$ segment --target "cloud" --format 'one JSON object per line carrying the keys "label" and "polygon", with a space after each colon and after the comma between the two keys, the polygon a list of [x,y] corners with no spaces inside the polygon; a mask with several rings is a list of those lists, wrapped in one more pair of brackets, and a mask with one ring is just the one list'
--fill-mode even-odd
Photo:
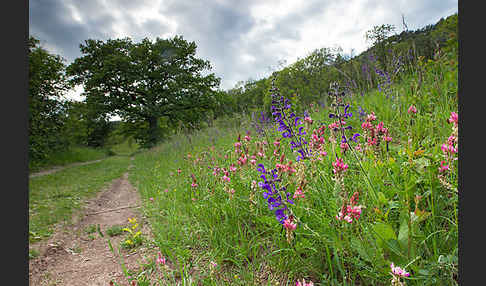
{"label": "cloud", "polygon": [[232,87],[239,81],[250,79],[258,79],[269,75],[279,62],[284,60],[289,64],[319,48],[342,47],[345,53],[350,53],[353,48],[355,54],[362,52],[369,46],[364,37],[366,31],[372,29],[374,25],[389,24],[395,25],[397,33],[402,30],[402,14],[410,30],[414,30],[436,22],[441,18],[457,12],[457,0],[437,0],[429,1],[413,0],[389,1],[381,0],[321,1],[313,0],[297,2],[293,0],[271,1],[254,0],[242,1],[216,0],[197,1],[181,0],[136,1],[128,0],[107,1],[89,0],[80,1],[70,0],[29,0],[29,25],[30,33],[40,39],[43,46],[52,52],[63,56],[69,63],[81,55],[79,45],[88,39],[106,39],[129,37],[136,41],[146,37],[153,39],[157,37],[166,38],[181,34],[186,40],[196,42],[198,56],[211,62],[215,74],[222,78],[222,88],[227,89]]}

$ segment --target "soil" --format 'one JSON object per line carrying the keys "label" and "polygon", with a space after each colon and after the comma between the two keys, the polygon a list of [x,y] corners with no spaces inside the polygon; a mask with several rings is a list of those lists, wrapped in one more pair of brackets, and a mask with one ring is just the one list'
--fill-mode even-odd
{"label": "soil", "polygon": [[[37,250],[41,255],[29,261],[29,286],[46,285],[95,286],[99,285],[108,286],[112,280],[117,285],[130,285],[123,271],[120,259],[122,259],[126,269],[137,271],[141,269],[141,264],[149,258],[153,259],[156,255],[156,250],[146,243],[131,251],[120,248],[120,256],[118,252],[120,243],[126,236],[126,232],[120,235],[109,237],[105,230],[115,225],[129,226],[128,218],[136,218],[143,236],[150,239],[152,235],[148,226],[138,209],[141,203],[138,192],[128,181],[128,173],[125,173],[122,177],[113,181],[110,187],[102,191],[94,198],[88,201],[84,208],[76,214],[70,224],[58,225],[53,235],[47,240],[30,244],[29,247]],[[87,229],[94,225],[99,225],[104,237],[99,236],[99,232],[87,233]],[[109,239],[115,251],[113,254],[106,239]]]}

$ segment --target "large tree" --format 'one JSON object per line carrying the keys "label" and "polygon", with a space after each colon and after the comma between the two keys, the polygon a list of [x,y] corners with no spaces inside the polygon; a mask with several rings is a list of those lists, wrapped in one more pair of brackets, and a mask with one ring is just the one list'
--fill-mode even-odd
{"label": "large tree", "polygon": [[159,125],[159,120],[168,118],[172,123],[182,120],[196,121],[204,116],[204,112],[212,108],[214,103],[214,89],[219,86],[220,80],[213,74],[204,74],[212,68],[209,62],[195,57],[197,45],[193,42],[188,42],[179,36],[169,39],[163,39],[157,38],[154,42],[146,38],[135,44],[130,38],[118,39],[110,39],[105,42],[98,40],[86,40],[84,45],[80,45],[82,56],[74,61],[67,69],[67,74],[71,76],[74,84],[84,84],[85,94],[90,105],[97,106],[102,110],[121,117],[124,121],[136,123],[145,122],[147,130],[143,143],[147,146],[153,146],[161,137]]}
{"label": "large tree", "polygon": [[65,67],[63,58],[58,55],[51,54],[40,46],[39,40],[31,36],[28,41],[29,73],[28,102],[29,114],[29,158],[32,162],[42,160],[46,158],[54,151],[67,147],[67,143],[61,135],[64,127],[66,111],[62,96],[70,87],[67,81],[64,73]]}

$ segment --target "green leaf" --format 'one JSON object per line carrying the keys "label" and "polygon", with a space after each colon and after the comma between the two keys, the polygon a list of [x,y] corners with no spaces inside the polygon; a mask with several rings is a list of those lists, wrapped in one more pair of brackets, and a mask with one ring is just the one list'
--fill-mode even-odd
{"label": "green leaf", "polygon": [[408,244],[409,230],[408,223],[406,219],[403,219],[402,221],[399,229],[398,240],[400,244],[402,250],[407,250],[408,248]]}
{"label": "green leaf", "polygon": [[388,224],[381,222],[376,222],[372,227],[372,228],[376,235],[377,236],[376,241],[377,245],[381,248],[384,248],[385,241],[389,240],[390,239],[397,239],[396,235],[392,227]]}
{"label": "green leaf", "polygon": [[360,256],[362,258],[367,261],[372,262],[372,260],[370,256],[367,252],[365,247],[363,246],[362,242],[355,237],[352,237],[351,240],[351,246]]}

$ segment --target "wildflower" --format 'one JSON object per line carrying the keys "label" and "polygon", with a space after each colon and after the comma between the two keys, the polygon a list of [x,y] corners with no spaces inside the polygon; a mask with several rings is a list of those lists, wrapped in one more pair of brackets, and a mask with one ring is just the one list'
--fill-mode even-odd
{"label": "wildflower", "polygon": [[164,258],[159,250],[158,255],[158,257],[156,261],[156,264],[161,265],[165,265],[166,263],[166,261],[165,256]]}
{"label": "wildflower", "polygon": [[225,181],[229,183],[231,181],[230,177],[229,177],[225,175],[222,177],[223,181]]}
{"label": "wildflower", "polygon": [[370,122],[376,120],[376,116],[375,116],[374,112],[371,112],[371,114],[368,114],[366,120]]}
{"label": "wildflower", "polygon": [[252,159],[249,161],[251,165],[255,165],[256,164],[256,160],[254,159]]}
{"label": "wildflower", "polygon": [[302,282],[298,281],[296,281],[296,286],[312,286],[314,285],[312,281],[309,281],[309,283],[306,283],[304,279],[302,279]]}
{"label": "wildflower", "polygon": [[304,194],[301,186],[299,186],[294,193],[293,197],[294,199],[299,198],[305,198],[305,195]]}
{"label": "wildflower", "polygon": [[151,197],[148,199],[152,202],[155,200],[153,199],[155,198]]}
{"label": "wildflower", "polygon": [[439,171],[440,173],[450,170],[449,166],[448,164],[447,166],[445,161],[441,161],[441,166],[440,164]]}
{"label": "wildflower", "polygon": [[167,187],[164,191],[164,192],[168,192],[168,191]]}
{"label": "wildflower", "polygon": [[274,141],[273,143],[275,147],[277,147],[281,144],[280,143],[277,139],[277,141]]}
{"label": "wildflower", "polygon": [[251,141],[251,137],[249,135],[245,135],[244,139],[248,142]]}
{"label": "wildflower", "polygon": [[212,268],[216,268],[218,264],[216,262],[212,261],[210,261],[210,267]]}
{"label": "wildflower", "polygon": [[307,115],[304,119],[305,122],[309,124],[312,124],[313,122],[312,118],[308,116]]}
{"label": "wildflower", "polygon": [[196,188],[198,185],[198,184],[193,182],[191,185],[192,188]]}
{"label": "wildflower", "polygon": [[333,172],[335,173],[339,173],[347,171],[348,167],[348,164],[345,164],[342,158],[337,158],[335,162],[332,163],[333,168],[334,166]]}
{"label": "wildflower", "polygon": [[237,168],[233,165],[235,164],[232,164],[229,169],[231,170],[229,171],[236,172]]}
{"label": "wildflower", "polygon": [[179,167],[177,170],[178,175],[179,173],[180,175],[182,171]]}
{"label": "wildflower", "polygon": [[415,106],[414,105],[410,105],[410,107],[409,107],[407,112],[410,114],[413,113],[413,114],[417,113],[417,110]]}
{"label": "wildflower", "polygon": [[457,126],[458,122],[458,114],[455,112],[451,112],[450,118],[448,120],[449,123],[454,123],[455,126]]}
{"label": "wildflower", "polygon": [[391,273],[399,277],[408,277],[411,275],[403,269],[397,266],[394,266],[394,263],[391,263],[390,268],[391,266]]}

